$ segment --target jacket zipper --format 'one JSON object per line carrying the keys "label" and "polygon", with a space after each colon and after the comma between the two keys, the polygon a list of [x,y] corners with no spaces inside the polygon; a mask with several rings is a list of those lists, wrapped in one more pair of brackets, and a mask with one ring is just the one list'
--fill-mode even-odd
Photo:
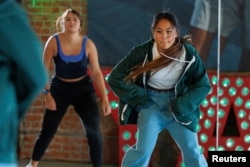
{"label": "jacket zipper", "polygon": [[[183,77],[187,70],[190,68],[191,64],[193,64],[194,61],[195,63],[195,58],[193,55],[193,57],[186,68],[185,69],[185,70],[182,75],[178,81],[175,86],[175,97],[177,93],[177,86],[180,81]],[[192,123],[192,121],[187,122],[187,123],[179,121],[176,117],[174,113],[175,112],[171,112],[176,122],[177,122],[183,125],[188,125]],[[169,106],[170,111],[172,111],[170,107]]]}

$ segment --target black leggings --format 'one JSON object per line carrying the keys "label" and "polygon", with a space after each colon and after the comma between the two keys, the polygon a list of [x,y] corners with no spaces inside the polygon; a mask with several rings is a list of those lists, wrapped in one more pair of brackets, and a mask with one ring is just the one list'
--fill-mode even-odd
{"label": "black leggings", "polygon": [[54,136],[61,121],[68,107],[72,104],[75,110],[79,116],[85,128],[89,146],[90,152],[90,157],[94,167],[101,167],[102,159],[102,142],[100,130],[99,125],[99,113],[97,104],[95,91],[93,86],[92,81],[88,75],[80,81],[72,83],[64,82],[56,77],[52,79],[51,86],[51,93],[55,100],[57,109],[56,111],[53,111],[46,109],[41,130],[38,138],[36,141],[33,152],[32,157],[33,160],[38,161],[41,159]]}

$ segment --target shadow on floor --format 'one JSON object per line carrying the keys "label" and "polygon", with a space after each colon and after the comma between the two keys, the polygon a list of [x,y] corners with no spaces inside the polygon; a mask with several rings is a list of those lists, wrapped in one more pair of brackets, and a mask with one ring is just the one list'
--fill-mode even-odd
{"label": "shadow on floor", "polygon": [[[39,163],[39,167],[92,167],[92,164],[88,164],[79,162],[71,162],[57,161],[53,161],[43,160]],[[26,165],[29,161],[30,160],[19,160],[18,167],[25,167]],[[102,167],[116,167],[118,166],[110,165],[105,165]]]}

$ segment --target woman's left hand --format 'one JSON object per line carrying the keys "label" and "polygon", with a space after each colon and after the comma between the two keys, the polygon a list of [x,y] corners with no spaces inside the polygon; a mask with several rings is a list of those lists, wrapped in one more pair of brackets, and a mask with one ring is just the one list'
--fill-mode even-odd
{"label": "woman's left hand", "polygon": [[102,111],[104,116],[107,116],[111,114],[111,107],[109,103],[109,100],[105,100],[107,99],[103,100],[102,101]]}

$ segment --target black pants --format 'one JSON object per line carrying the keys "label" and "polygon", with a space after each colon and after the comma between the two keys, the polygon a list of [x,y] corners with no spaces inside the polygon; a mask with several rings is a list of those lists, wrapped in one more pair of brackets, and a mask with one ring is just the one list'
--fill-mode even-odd
{"label": "black pants", "polygon": [[64,82],[56,77],[52,79],[51,86],[51,93],[55,100],[57,109],[56,111],[53,111],[46,109],[41,130],[38,138],[35,144],[32,157],[33,160],[38,161],[41,159],[54,136],[61,121],[68,107],[72,104],[75,110],[79,116],[85,128],[89,146],[90,152],[90,157],[94,167],[101,167],[102,159],[102,142],[99,124],[99,113],[97,104],[95,91],[93,86],[92,81],[88,75],[80,81],[72,83]]}

